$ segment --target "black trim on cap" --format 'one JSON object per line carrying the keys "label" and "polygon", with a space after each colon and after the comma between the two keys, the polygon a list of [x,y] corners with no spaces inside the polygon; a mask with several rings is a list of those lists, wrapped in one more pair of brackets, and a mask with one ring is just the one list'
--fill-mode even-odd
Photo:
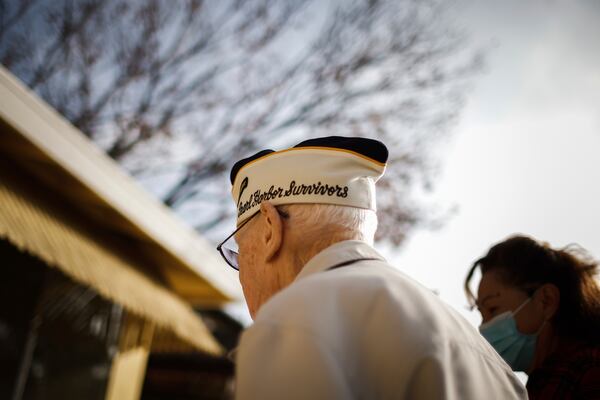
{"label": "black trim on cap", "polygon": [[353,137],[330,136],[328,137],[324,137],[305,140],[293,147],[323,147],[343,149],[352,151],[358,153],[381,163],[386,163],[388,158],[388,149],[383,143],[377,140],[367,138]]}
{"label": "black trim on cap", "polygon": [[[348,150],[362,155],[383,164],[387,163],[388,155],[388,148],[381,142],[374,139],[355,137],[330,136],[318,138],[308,139],[298,144],[293,148],[312,147],[319,147]],[[274,150],[268,149],[259,152],[249,157],[239,160],[233,165],[230,176],[232,186],[238,173],[245,165],[257,159],[274,152]]]}
{"label": "black trim on cap", "polygon": [[266,149],[267,150],[262,150],[255,154],[249,157],[240,160],[235,163],[232,168],[230,175],[230,179],[232,186],[238,173],[241,168],[248,163],[254,160],[262,157],[266,155],[274,152],[274,150]]}

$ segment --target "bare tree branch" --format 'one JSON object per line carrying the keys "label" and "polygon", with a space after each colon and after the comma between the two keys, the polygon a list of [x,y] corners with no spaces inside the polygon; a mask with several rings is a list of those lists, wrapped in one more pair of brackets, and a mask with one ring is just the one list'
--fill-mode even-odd
{"label": "bare tree branch", "polygon": [[467,85],[482,61],[481,52],[468,46],[464,36],[450,25],[439,22],[447,3],[440,0],[337,0],[327,3],[310,0],[225,0],[220,2],[151,0],[28,0],[0,3],[0,61],[11,70],[114,158],[147,182],[161,170],[168,170],[170,178],[161,183],[160,194],[166,204],[183,211],[199,203],[206,212],[194,214],[190,222],[208,233],[231,220],[233,213],[225,200],[228,196],[227,172],[233,162],[263,147],[291,145],[309,135],[361,135],[380,138],[390,147],[392,161],[380,190],[380,210],[387,216],[380,224],[379,236],[400,244],[414,227],[428,222],[429,208],[413,196],[416,189],[429,187],[433,174],[431,150],[440,137],[446,136],[460,109]]}

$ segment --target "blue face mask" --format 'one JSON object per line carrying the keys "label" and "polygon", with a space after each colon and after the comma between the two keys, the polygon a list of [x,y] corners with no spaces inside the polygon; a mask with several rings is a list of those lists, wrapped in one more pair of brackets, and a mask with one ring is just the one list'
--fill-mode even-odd
{"label": "blue face mask", "polygon": [[538,335],[544,325],[535,334],[527,335],[518,331],[514,317],[531,299],[530,297],[514,311],[508,311],[501,314],[479,327],[479,331],[492,346],[503,358],[514,371],[527,371],[532,364]]}

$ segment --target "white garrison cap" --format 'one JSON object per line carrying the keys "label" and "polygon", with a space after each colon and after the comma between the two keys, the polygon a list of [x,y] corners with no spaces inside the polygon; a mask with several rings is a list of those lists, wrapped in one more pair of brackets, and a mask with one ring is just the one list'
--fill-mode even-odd
{"label": "white garrison cap", "polygon": [[237,226],[258,211],[263,201],[269,201],[274,205],[306,203],[339,205],[376,210],[375,183],[384,173],[389,152],[384,144],[376,140],[364,138],[332,136],[307,140],[291,148],[279,151],[263,150],[250,157],[240,160],[233,166],[230,177],[232,185],[232,195],[237,207]]}

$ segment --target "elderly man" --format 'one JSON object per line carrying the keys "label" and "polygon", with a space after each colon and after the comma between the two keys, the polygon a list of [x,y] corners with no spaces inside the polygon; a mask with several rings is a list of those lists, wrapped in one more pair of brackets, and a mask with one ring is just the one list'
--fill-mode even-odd
{"label": "elderly man", "polygon": [[[304,141],[293,148],[277,152],[266,150],[236,163],[231,170],[232,191],[238,213],[237,230],[218,247],[227,262],[239,271],[240,281],[254,324],[243,333],[237,354],[237,399],[504,399],[526,398],[526,391],[511,370],[472,326],[431,292],[392,267],[372,246],[377,223],[375,211],[375,183],[384,172],[388,154],[386,147],[378,141],[362,138],[327,137]],[[240,251],[231,247],[234,235]]]}

